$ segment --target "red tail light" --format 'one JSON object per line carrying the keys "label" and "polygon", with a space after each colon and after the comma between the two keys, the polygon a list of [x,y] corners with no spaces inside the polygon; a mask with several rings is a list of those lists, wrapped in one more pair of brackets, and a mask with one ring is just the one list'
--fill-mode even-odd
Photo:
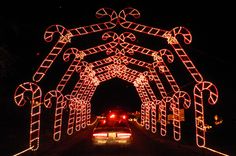
{"label": "red tail light", "polygon": [[95,133],[94,132],[93,137],[107,137],[107,133]]}
{"label": "red tail light", "polygon": [[115,114],[111,114],[110,117],[110,119],[114,119],[116,117]]}
{"label": "red tail light", "polygon": [[117,137],[120,138],[130,138],[131,137],[131,133],[117,133]]}
{"label": "red tail light", "polygon": [[103,119],[102,124],[106,124],[106,120],[104,120]]}
{"label": "red tail light", "polygon": [[126,115],[122,115],[122,119],[126,120],[125,119],[127,118]]}

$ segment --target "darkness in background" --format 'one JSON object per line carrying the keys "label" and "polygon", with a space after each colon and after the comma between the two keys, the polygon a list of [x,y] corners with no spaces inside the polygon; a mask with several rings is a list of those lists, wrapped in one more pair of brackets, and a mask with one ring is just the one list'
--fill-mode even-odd
{"label": "darkness in background", "polygon": [[[117,12],[126,7],[133,7],[140,11],[141,15],[140,19],[132,19],[132,21],[143,24],[168,30],[178,26],[183,26],[189,29],[193,37],[193,42],[189,45],[185,45],[180,38],[181,43],[189,56],[205,80],[209,81],[215,84],[219,91],[219,99],[215,107],[209,107],[213,113],[218,113],[223,117],[225,126],[232,132],[236,126],[236,116],[234,112],[235,104],[234,98],[235,88],[235,70],[234,53],[235,19],[232,7],[233,5],[228,2],[216,2],[207,4],[201,1],[191,2],[159,2],[148,0],[144,1],[132,0],[109,0],[76,2],[70,1],[55,1],[53,0],[47,3],[41,2],[9,2],[0,5],[0,77],[0,112],[1,122],[7,133],[7,128],[12,126],[11,121],[19,125],[23,124],[22,118],[26,118],[23,112],[28,113],[27,108],[20,108],[16,106],[13,100],[14,91],[21,82],[32,81],[32,76],[51,49],[54,43],[46,43],[43,39],[43,34],[47,27],[53,24],[60,24],[68,28],[72,28],[102,22],[102,19],[96,19],[95,13],[99,8],[106,7],[112,8]],[[140,100],[132,84],[130,84],[122,80],[115,79],[102,83],[98,87],[92,99],[92,108],[94,113],[98,114],[108,107],[119,105],[131,111],[140,109]],[[173,67],[177,82],[183,80],[183,73]],[[155,45],[155,39],[152,44],[151,42],[146,43],[147,47],[160,49],[161,47]],[[47,84],[59,82],[56,79],[61,77],[49,77],[50,81]],[[44,84],[45,80],[42,80],[42,88],[47,88]],[[134,33],[138,38],[140,34]],[[88,47],[93,43],[87,43]],[[143,43],[138,44],[145,47]],[[183,83],[181,87],[185,88]],[[15,118],[19,118],[18,122]]]}

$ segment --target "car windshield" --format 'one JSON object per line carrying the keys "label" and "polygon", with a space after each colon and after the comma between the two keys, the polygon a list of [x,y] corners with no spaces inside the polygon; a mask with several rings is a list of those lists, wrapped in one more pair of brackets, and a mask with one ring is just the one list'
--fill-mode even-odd
{"label": "car windshield", "polygon": [[103,120],[99,122],[97,126],[98,127],[127,127],[128,126],[126,122],[119,120],[114,120],[116,121],[111,120],[105,121],[107,120]]}

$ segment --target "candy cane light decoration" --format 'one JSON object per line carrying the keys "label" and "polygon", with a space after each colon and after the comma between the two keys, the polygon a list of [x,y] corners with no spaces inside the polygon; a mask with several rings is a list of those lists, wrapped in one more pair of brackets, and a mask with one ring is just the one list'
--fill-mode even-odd
{"label": "candy cane light decoration", "polygon": [[194,88],[194,100],[195,112],[196,138],[196,142],[199,147],[205,147],[205,132],[206,130],[204,116],[204,110],[203,91],[207,91],[209,92],[209,96],[208,100],[209,104],[213,104],[212,105],[216,104],[216,103],[218,99],[218,91],[215,85],[210,82],[206,81],[203,81],[203,82],[196,84]]}
{"label": "candy cane light decoration", "polygon": [[52,98],[56,98],[56,106],[55,111],[54,126],[54,130],[53,137],[55,141],[59,141],[61,137],[61,132],[62,120],[63,110],[65,106],[64,99],[64,97],[61,92],[56,90],[51,90],[53,91],[50,91],[45,95],[44,100],[44,104],[47,108],[51,108],[52,106]]}
{"label": "candy cane light decoration", "polygon": [[[31,104],[31,111],[30,126],[30,130],[29,147],[32,148],[33,151],[37,150],[39,148],[40,130],[40,123],[41,105],[42,91],[38,85],[32,82],[26,82],[24,83],[19,85],[16,90],[14,94],[14,98],[15,102],[18,106],[24,106],[28,99]],[[29,97],[25,94],[29,93],[32,95]]]}
{"label": "candy cane light decoration", "polygon": [[[168,107],[173,113],[173,136],[176,141],[181,140],[181,131],[180,108],[189,109],[192,101],[194,102],[196,137],[196,144],[200,147],[205,147],[206,137],[205,138],[204,99],[203,92],[208,91],[210,96],[208,103],[215,104],[218,98],[218,91],[215,85],[208,81],[205,81],[181,45],[177,36],[181,36],[185,44],[190,44],[192,41],[192,36],[189,30],[184,27],[175,27],[170,30],[166,30],[133,22],[128,20],[129,17],[140,18],[140,14],[138,10],[130,7],[122,10],[117,14],[113,9],[107,8],[101,8],[96,13],[97,18],[109,17],[107,21],[90,25],[68,29],[61,25],[57,24],[51,26],[46,29],[44,36],[45,42],[51,42],[55,40],[54,45],[49,53],[35,72],[32,78],[34,82],[26,82],[18,86],[14,95],[14,100],[18,106],[23,106],[28,99],[31,103],[30,136],[29,145],[32,150],[36,150],[39,148],[40,120],[42,92],[38,84],[44,78],[52,64],[59,60],[62,52],[62,57],[65,62],[69,62],[71,56],[74,56],[68,67],[57,86],[45,94],[44,99],[44,105],[48,108],[53,108],[55,111],[53,139],[58,142],[61,138],[63,111],[65,107],[69,108],[69,113],[67,129],[67,135],[73,135],[74,129],[77,131],[90,125],[91,113],[91,99],[98,85],[104,82],[116,77],[126,81],[132,83],[135,87],[141,100],[141,124],[147,130],[157,134],[157,123],[160,124],[160,132],[161,136],[166,136],[167,132],[167,123]],[[179,57],[185,68],[190,74],[196,83],[193,87],[193,101],[189,93],[183,91],[169,69],[163,58],[166,57],[168,62],[172,63],[175,56]],[[68,48],[66,45],[71,44],[71,39],[75,37],[81,38],[86,35],[104,31],[101,39],[104,41],[110,39],[111,41],[84,49],[79,48],[73,45]],[[130,31],[160,38],[165,40],[168,46],[164,49],[158,46],[159,50],[155,50],[145,47],[136,44],[136,36]],[[100,59],[91,61],[88,57],[92,55],[98,56],[106,55]],[[112,31],[118,27],[125,30],[118,34]],[[70,84],[73,73],[76,79],[74,86]],[[172,90],[170,94],[166,90],[166,85],[170,85]],[[52,107],[52,99],[56,97],[56,107]],[[65,86],[72,87],[71,91],[64,90]],[[142,56],[149,58],[149,61],[142,61]],[[155,92],[153,87],[155,87],[160,94],[160,96]],[[159,115],[160,123],[157,122],[157,114]],[[164,79],[158,74],[164,74]],[[30,97],[27,93],[31,93]]]}
{"label": "candy cane light decoration", "polygon": [[[173,114],[173,128],[174,138],[177,142],[178,141],[181,139],[181,123],[180,116],[181,118],[180,113],[180,107],[181,103],[182,105],[185,109],[188,109],[190,107],[191,101],[190,97],[188,93],[183,91],[177,91],[179,92],[175,92],[172,98],[173,98],[173,102],[171,107]],[[181,98],[183,102],[182,104],[181,102]]]}

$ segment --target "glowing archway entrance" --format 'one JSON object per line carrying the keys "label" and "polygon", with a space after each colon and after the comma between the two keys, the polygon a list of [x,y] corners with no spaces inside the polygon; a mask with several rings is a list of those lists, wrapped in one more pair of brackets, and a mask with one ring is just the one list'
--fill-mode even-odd
{"label": "glowing archway entrance", "polygon": [[[126,81],[119,78],[114,78],[112,79],[99,84],[91,100],[92,110],[92,115],[99,115],[97,116],[105,115],[106,112],[109,112],[109,110],[116,109],[121,109],[127,112],[128,113],[132,113],[139,112],[141,104],[141,101],[137,92],[136,89],[132,83]],[[134,117],[133,115],[130,116]]]}
{"label": "glowing archway entrance", "polygon": [[[103,82],[117,77],[133,84],[141,100],[141,125],[147,129],[154,133],[159,133],[163,136],[167,135],[167,109],[170,109],[173,115],[173,136],[176,141],[181,140],[181,114],[180,109],[189,109],[192,100],[194,104],[195,119],[196,139],[196,144],[200,147],[205,147],[206,138],[205,133],[206,129],[204,115],[204,97],[203,92],[208,90],[209,94],[208,103],[215,104],[218,98],[218,91],[215,85],[208,81],[205,81],[177,39],[178,34],[184,39],[185,44],[191,44],[192,38],[190,33],[185,27],[176,27],[171,30],[165,30],[140,24],[127,20],[128,15],[138,19],[140,15],[137,9],[129,8],[122,9],[118,15],[114,10],[106,8],[102,8],[97,11],[96,15],[98,18],[109,17],[109,21],[76,28],[68,29],[60,25],[53,25],[48,28],[44,35],[44,40],[50,43],[57,32],[60,36],[51,50],[33,76],[32,82],[26,82],[19,85],[16,90],[14,97],[15,101],[18,106],[23,106],[28,98],[31,105],[30,122],[29,149],[35,150],[39,149],[40,131],[40,123],[41,107],[51,108],[55,108],[54,130],[53,137],[56,142],[61,139],[63,111],[66,106],[70,108],[67,126],[67,134],[72,135],[74,131],[78,131],[90,124],[91,114],[91,99],[98,85]],[[189,93],[181,89],[171,72],[166,63],[165,59],[171,64],[174,60],[174,56],[179,58],[195,82],[193,89],[193,99],[191,99]],[[69,65],[67,69],[55,88],[51,88],[48,92],[44,93],[39,84],[43,78],[46,78],[47,72],[58,59],[61,56]],[[65,45],[70,45],[72,38],[76,37],[81,38],[86,35],[99,32],[103,32],[102,39],[105,43],[85,49],[80,49],[75,46],[71,47]],[[159,50],[155,50],[135,44],[136,36],[131,31],[155,37],[165,41],[168,48],[159,48]],[[72,86],[69,81],[75,75],[77,75],[77,82]],[[119,26],[123,31],[119,34],[115,33],[112,29]],[[172,88],[172,94],[167,94],[166,87],[166,83]],[[160,125],[160,129],[157,129],[157,114],[159,114]],[[98,56],[103,55],[96,60],[91,61],[90,56]],[[73,88],[69,92],[64,89],[68,85]],[[159,97],[152,87],[156,87],[160,95]],[[142,57],[148,58],[147,61],[142,60]],[[56,103],[53,103],[52,97],[56,99]],[[33,96],[27,97],[27,92]],[[166,79],[160,78],[161,74]]]}

